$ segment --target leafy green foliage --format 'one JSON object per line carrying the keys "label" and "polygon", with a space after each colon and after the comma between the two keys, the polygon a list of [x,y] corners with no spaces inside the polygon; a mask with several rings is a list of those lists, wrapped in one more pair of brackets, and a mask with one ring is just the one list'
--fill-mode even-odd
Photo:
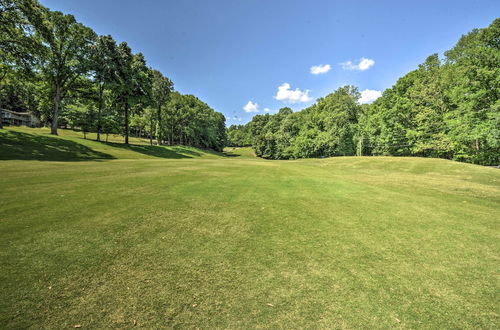
{"label": "leafy green foliage", "polygon": [[91,52],[90,48],[97,35],[91,29],[76,21],[72,15],[67,15],[57,11],[44,10],[44,20],[39,24],[35,25],[36,36],[39,40],[42,47],[42,56],[39,57],[40,74],[42,79],[47,83],[47,93],[53,101],[53,112],[51,118],[51,128],[52,134],[57,134],[58,123],[61,105],[61,103],[69,91],[76,88],[75,84],[81,76],[86,74],[89,70],[89,60]]}
{"label": "leafy green foliage", "polygon": [[29,111],[38,115],[43,123],[51,126],[52,134],[57,134],[58,127],[71,127],[80,129],[85,132],[95,131],[97,140],[101,139],[101,134],[123,133],[128,144],[131,129],[137,135],[149,137],[151,145],[156,138],[156,144],[186,144],[222,151],[226,141],[225,117],[193,96],[177,94],[172,102],[169,97],[173,90],[173,83],[159,71],[149,68],[143,55],[132,51],[125,41],[117,45],[111,36],[97,36],[91,29],[76,21],[73,16],[47,9],[34,0],[0,0],[0,107],[21,111]]}
{"label": "leafy green foliage", "polygon": [[[157,139],[159,144],[163,144],[163,134],[164,126],[162,114],[162,106],[166,104],[173,89],[173,84],[171,80],[166,77],[158,70],[150,69],[151,79],[152,79],[151,94],[152,105],[157,109],[156,118],[158,136]],[[154,121],[153,117],[151,117],[151,121]],[[151,130],[153,129],[151,126]]]}
{"label": "leafy green foliage", "polygon": [[211,148],[221,152],[226,144],[226,138],[225,117],[220,113],[216,112],[205,103],[192,95],[183,95],[177,92],[172,92],[166,105],[162,110],[162,115],[165,123],[162,127],[162,131],[169,145],[176,144],[182,144],[205,148]]}
{"label": "leafy green foliage", "polygon": [[358,105],[359,93],[355,87],[345,86],[323,98],[318,99],[317,103],[306,109],[293,113],[287,108],[274,115],[257,115],[245,126],[234,127],[229,129],[230,141],[235,146],[250,142],[259,157],[278,159],[356,155],[383,155],[437,157],[488,165],[499,165],[500,158],[500,19],[496,19],[488,28],[473,31],[462,38],[453,49],[445,53],[444,62],[435,54],[431,55],[417,69],[400,78],[394,86],[384,91],[383,95],[371,105]]}
{"label": "leafy green foliage", "polygon": [[[96,85],[98,90],[96,102],[98,108],[97,113],[96,124],[97,140],[100,140],[100,134],[103,129],[104,124],[103,121],[103,116],[109,116],[109,108],[104,107],[106,89],[108,88],[117,81],[115,74],[117,69],[114,66],[114,58],[117,53],[117,48],[116,43],[112,37],[108,35],[109,36],[99,36],[96,41],[92,46],[91,53],[91,64],[90,64],[93,75],[94,84]],[[102,112],[106,110],[106,114]]]}
{"label": "leafy green foliage", "polygon": [[225,129],[225,118],[194,96],[173,93],[173,82],[160,72],[148,67],[142,53],[133,53],[125,41],[117,45],[111,36],[99,36],[69,15],[47,9],[34,0],[0,0],[0,106],[13,110],[34,112],[56,135],[58,126],[77,126],[81,129],[96,131],[98,141],[102,132],[123,132],[127,144],[131,128],[133,134],[150,137],[150,144],[184,144],[220,150],[227,144],[233,146],[253,146],[258,156],[274,159],[355,155],[381,155],[438,157],[482,164],[499,164],[500,157],[500,19],[496,19],[488,28],[474,30],[460,39],[454,48],[446,52],[443,60],[436,54],[431,55],[418,68],[401,78],[371,105],[358,105],[360,93],[354,86],[343,86],[308,108],[294,113],[290,108],[284,108],[274,115],[256,115],[248,125],[235,125]]}
{"label": "leafy green foliage", "polygon": [[496,19],[488,28],[473,31],[462,37],[454,48],[446,52],[444,61],[440,60],[436,54],[431,56],[416,70],[401,78],[392,88],[385,91],[382,97],[375,101],[363,121],[364,130],[369,133],[367,142],[373,155],[406,155],[440,157],[481,164],[492,165],[500,163],[500,126],[499,122],[500,112],[500,65],[500,19]]}
{"label": "leafy green foliage", "polygon": [[230,125],[227,130],[227,137],[228,141],[227,142],[228,146],[238,147],[251,146],[252,144],[252,136],[248,125]]}
{"label": "leafy green foliage", "polygon": [[357,103],[360,95],[356,87],[350,86],[345,86],[323,98],[320,98],[316,104],[302,111],[295,113],[289,108],[282,108],[276,115],[258,115],[248,124],[256,154],[261,157],[273,159],[283,159],[313,157],[324,157],[344,155],[353,155],[356,151],[354,137],[356,133],[358,117],[362,107]]}

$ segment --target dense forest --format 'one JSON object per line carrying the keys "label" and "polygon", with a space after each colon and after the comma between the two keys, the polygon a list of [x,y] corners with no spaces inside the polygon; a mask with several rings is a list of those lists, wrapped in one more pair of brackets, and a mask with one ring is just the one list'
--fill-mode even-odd
{"label": "dense forest", "polygon": [[277,114],[256,115],[249,124],[230,126],[228,130],[229,144],[235,146],[252,145],[257,155],[268,159],[285,159],[355,155],[383,155],[437,157],[486,165],[499,165],[500,158],[500,19],[496,19],[489,27],[475,30],[461,37],[455,47],[445,53],[442,60],[435,54],[431,55],[415,70],[400,78],[394,86],[384,91],[383,95],[370,105],[359,104],[360,93],[355,86],[343,86],[302,111],[294,112],[289,108],[281,108]]}
{"label": "dense forest", "polygon": [[51,126],[51,134],[57,134],[58,128],[67,127],[97,133],[97,139],[101,141],[103,134],[117,133],[125,135],[125,143],[128,143],[129,134],[150,138],[152,144],[154,138],[157,144],[182,144],[222,150],[226,142],[225,118],[193,95],[183,95],[174,91],[172,81],[157,70],[148,67],[142,53],[133,53],[126,42],[117,43],[111,36],[99,36],[91,29],[76,21],[73,16],[50,10],[41,5],[35,0],[0,0],[0,108],[16,111],[30,112],[36,115],[44,125]]}

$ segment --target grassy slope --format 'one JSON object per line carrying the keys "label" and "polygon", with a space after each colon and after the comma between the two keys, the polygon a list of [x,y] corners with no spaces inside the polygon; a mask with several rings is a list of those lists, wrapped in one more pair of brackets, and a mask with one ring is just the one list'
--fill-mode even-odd
{"label": "grassy slope", "polygon": [[[0,323],[2,328],[68,328],[80,323],[85,328],[142,326],[147,327],[306,328],[498,328],[500,183],[500,170],[434,159],[367,157],[352,157],[290,161],[268,161],[252,158],[249,150],[230,150],[231,158],[190,148],[189,158],[164,159],[165,151],[151,150],[147,153],[112,145],[83,140],[77,136],[60,138],[112,156],[115,160],[64,162],[15,160],[20,158],[5,130],[0,132],[0,158],[13,160],[0,161],[0,293]],[[32,136],[31,159],[48,154],[36,141],[38,132]],[[139,158],[133,161],[119,158]]]}
{"label": "grassy slope", "polygon": [[[50,130],[46,128],[35,129],[19,127],[12,127],[0,131],[0,160],[32,160],[55,161],[79,161],[113,159],[135,159],[168,158],[172,159],[191,158],[211,158],[222,156],[212,151],[189,147],[179,146],[167,147],[149,146],[149,140],[131,137],[129,146],[123,144],[123,137],[115,135],[109,135],[109,143],[94,141],[96,134],[88,134],[85,141],[82,133],[69,130],[59,130],[60,137],[55,137],[49,134]],[[104,134],[101,139],[106,139]]]}

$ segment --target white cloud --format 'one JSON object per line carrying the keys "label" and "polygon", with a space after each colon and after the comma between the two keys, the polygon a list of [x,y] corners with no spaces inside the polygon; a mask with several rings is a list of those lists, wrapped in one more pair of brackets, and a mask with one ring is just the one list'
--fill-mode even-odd
{"label": "white cloud", "polygon": [[268,112],[272,111],[270,109],[266,107],[265,109],[264,107],[264,112],[268,113]]}
{"label": "white cloud", "polygon": [[286,83],[284,83],[278,87],[278,91],[275,97],[275,99],[279,100],[280,101],[292,103],[307,102],[311,100],[313,99],[309,96],[309,90],[301,91],[301,90],[297,88],[295,90],[289,89],[291,88],[290,84]]}
{"label": "white cloud", "polygon": [[373,59],[361,58],[359,65],[358,63],[359,70],[363,71],[368,69],[374,65],[375,63],[375,61]]}
{"label": "white cloud", "polygon": [[242,120],[242,118],[238,116],[235,116],[231,119],[241,122]]}
{"label": "white cloud", "polygon": [[258,112],[258,104],[256,103],[251,102],[253,101],[248,101],[248,102],[243,108],[247,113]]}
{"label": "white cloud", "polygon": [[328,64],[325,65],[321,65],[313,66],[310,68],[310,73],[316,75],[326,73],[331,70],[331,66]]}
{"label": "white cloud", "polygon": [[362,57],[359,61],[358,64],[355,64],[351,61],[344,62],[340,64],[344,70],[355,70],[364,71],[368,69],[374,65],[375,61],[372,59],[370,59]]}
{"label": "white cloud", "polygon": [[361,92],[361,97],[358,102],[361,104],[370,103],[374,101],[382,95],[382,93],[381,91],[366,89],[362,91]]}

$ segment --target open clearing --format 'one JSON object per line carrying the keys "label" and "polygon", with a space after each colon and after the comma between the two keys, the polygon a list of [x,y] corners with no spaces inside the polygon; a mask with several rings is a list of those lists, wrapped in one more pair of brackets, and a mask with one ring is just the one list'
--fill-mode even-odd
{"label": "open clearing", "polygon": [[222,154],[192,148],[146,146],[147,140],[132,140],[136,145],[127,147],[115,140],[109,144],[82,139],[82,134],[64,130],[61,137],[48,136],[47,130],[20,128],[0,129],[0,328],[108,328],[112,327],[259,328],[499,328],[499,274],[500,170],[437,159],[380,157],[350,157],[288,161],[270,161],[254,158],[250,149],[235,149]]}

